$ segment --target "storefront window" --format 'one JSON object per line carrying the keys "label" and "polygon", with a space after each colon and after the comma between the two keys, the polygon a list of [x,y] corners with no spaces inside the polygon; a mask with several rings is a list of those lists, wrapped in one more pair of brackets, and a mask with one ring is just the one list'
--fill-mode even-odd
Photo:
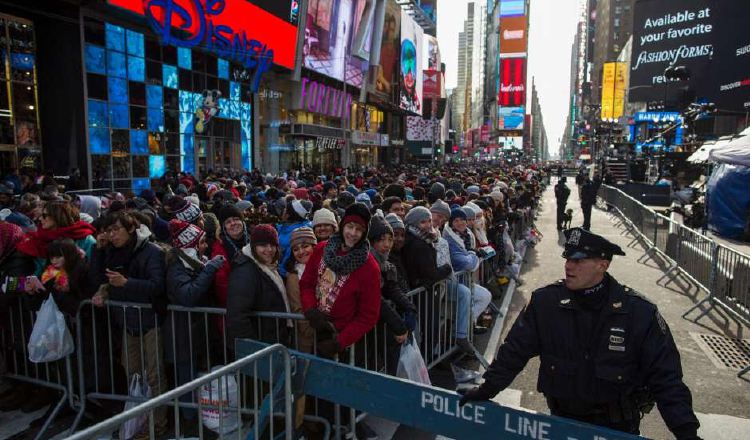
{"label": "storefront window", "polygon": [[36,61],[34,29],[31,22],[10,16],[0,14],[0,55],[2,62],[0,69],[0,118],[0,162],[3,174],[10,168],[27,168],[37,171],[41,169],[41,141],[39,128],[36,75]]}

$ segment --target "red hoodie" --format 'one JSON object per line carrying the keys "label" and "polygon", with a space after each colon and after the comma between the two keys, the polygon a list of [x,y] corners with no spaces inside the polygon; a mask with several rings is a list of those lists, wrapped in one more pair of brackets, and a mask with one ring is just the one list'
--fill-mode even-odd
{"label": "red hoodie", "polygon": [[[342,349],[351,345],[358,341],[375,326],[379,319],[381,294],[380,289],[380,268],[373,255],[369,254],[364,264],[353,272],[342,286],[329,314],[329,318],[336,328],[338,332],[337,340]],[[303,311],[309,310],[318,306],[316,287],[318,283],[318,273],[327,241],[318,244],[305,267],[305,270],[300,280],[300,293]]]}

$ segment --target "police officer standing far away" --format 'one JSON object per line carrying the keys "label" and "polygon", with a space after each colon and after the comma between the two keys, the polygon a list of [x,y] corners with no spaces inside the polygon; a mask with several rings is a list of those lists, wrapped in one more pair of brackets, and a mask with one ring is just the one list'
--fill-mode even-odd
{"label": "police officer standing far away", "polygon": [[581,189],[580,196],[580,202],[584,220],[582,228],[588,231],[591,229],[591,217],[593,205],[595,204],[599,186],[596,182],[593,182],[590,178],[586,177]]}
{"label": "police officer standing far away", "polygon": [[558,230],[562,230],[563,228],[565,208],[571,191],[567,186],[565,177],[560,177],[557,184],[555,185],[554,190],[557,206],[557,212],[556,221]]}
{"label": "police officer standing far away", "polygon": [[691,393],[682,380],[680,356],[668,327],[655,305],[631,289],[620,284],[607,272],[613,255],[625,255],[620,247],[579,227],[565,231],[565,279],[534,291],[528,304],[518,317],[486,373],[483,384],[466,392],[460,402],[488,400],[510,385],[531,357],[540,356],[537,390],[544,394],[552,414],[633,434],[638,434],[642,414],[650,411],[655,401],[665,423],[678,440],[696,440],[699,423],[693,411]]}

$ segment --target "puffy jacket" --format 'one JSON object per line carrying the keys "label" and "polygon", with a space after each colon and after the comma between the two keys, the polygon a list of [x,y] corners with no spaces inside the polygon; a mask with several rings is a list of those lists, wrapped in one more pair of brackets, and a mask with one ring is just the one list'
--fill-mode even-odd
{"label": "puffy jacket", "polygon": [[284,299],[285,289],[283,285],[279,286],[260,266],[251,253],[249,244],[243,248],[241,253],[235,258],[234,265],[229,278],[227,297],[227,331],[229,338],[229,347],[233,352],[235,339],[242,338],[258,340],[270,343],[289,344],[289,331],[286,320],[280,319],[259,318],[251,315],[256,312],[272,312],[285,313],[289,312]]}
{"label": "puffy jacket", "polygon": [[[213,280],[216,270],[213,266],[203,266],[201,262],[187,255],[184,251],[173,249],[167,253],[167,266],[166,291],[170,304],[186,307],[212,306],[211,290]],[[190,361],[190,350],[186,347],[193,347],[193,351],[205,347],[205,321],[202,316],[190,316],[190,312],[170,312],[167,316],[167,321],[165,327],[165,357],[171,361]]]}
{"label": "puffy jacket", "polygon": [[[153,307],[144,310],[140,317],[137,309],[127,308],[124,318],[120,308],[114,309],[113,318],[118,322],[124,319],[127,331],[134,336],[140,334],[142,324],[144,333],[160,324],[162,315],[166,312],[167,298],[165,288],[166,265],[164,252],[159,246],[149,241],[151,234],[150,230],[143,224],[135,232],[135,243],[125,275],[127,281],[125,285],[121,287],[108,286],[109,299],[116,301],[143,303],[149,304]],[[93,283],[93,292],[99,285],[108,283],[105,273],[106,256],[111,250],[111,245],[101,249],[94,249],[90,269],[90,279]]]}
{"label": "puffy jacket", "polygon": [[[450,251],[451,263],[455,272],[460,272],[464,271],[473,272],[478,268],[481,261],[474,251],[470,250],[467,250],[463,240],[450,226],[446,226],[443,231],[443,237],[448,243]],[[467,231],[470,235],[472,244],[475,244],[475,239],[471,231],[467,229]]]}
{"label": "puffy jacket", "polygon": [[[330,311],[329,318],[338,332],[337,341],[342,348],[347,347],[355,343],[374,327],[378,321],[380,312],[380,268],[372,254],[368,254],[367,258],[361,266],[352,272],[340,288],[340,291]],[[318,275],[325,248],[328,242],[324,241],[317,245],[306,266],[305,271],[300,281],[300,291],[303,310],[307,311],[318,306],[316,291],[318,283]]]}

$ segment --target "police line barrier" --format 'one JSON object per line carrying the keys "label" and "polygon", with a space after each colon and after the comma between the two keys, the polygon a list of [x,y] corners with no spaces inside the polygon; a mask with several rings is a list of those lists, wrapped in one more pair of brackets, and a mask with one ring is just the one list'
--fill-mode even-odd
{"label": "police line barrier", "polygon": [[[147,420],[146,429],[150,439],[161,437],[157,423],[157,413],[170,405],[174,411],[174,438],[204,437],[208,428],[218,432],[220,438],[228,437],[257,439],[267,434],[271,438],[283,438],[291,440],[293,433],[293,408],[291,359],[287,348],[278,343],[251,354],[155,397],[144,401],[138,405],[69,437],[68,440],[82,440],[97,439],[104,435],[109,436],[125,424]],[[204,396],[206,388],[217,391],[217,395],[198,399],[193,407],[197,412],[197,424],[180,424],[180,409],[186,407],[184,396],[190,399],[198,393]],[[207,413],[211,426],[204,427],[204,418]],[[262,377],[257,372],[261,369],[270,372]],[[278,427],[279,420],[283,420],[283,428]],[[228,383],[235,384],[233,388]]]}
{"label": "police line barrier", "polygon": [[[709,237],[654,211],[618,189],[603,184],[599,196],[609,207],[613,208],[622,220],[649,245],[646,255],[656,251],[668,260],[671,265],[664,277],[673,282],[675,274],[682,274],[708,295],[682,315],[686,317],[706,304],[709,305],[694,319],[697,321],[709,313],[714,306],[718,306],[729,313],[746,322],[750,322],[750,256],[718,243]],[[750,372],[750,365],[738,374],[741,376]]]}

